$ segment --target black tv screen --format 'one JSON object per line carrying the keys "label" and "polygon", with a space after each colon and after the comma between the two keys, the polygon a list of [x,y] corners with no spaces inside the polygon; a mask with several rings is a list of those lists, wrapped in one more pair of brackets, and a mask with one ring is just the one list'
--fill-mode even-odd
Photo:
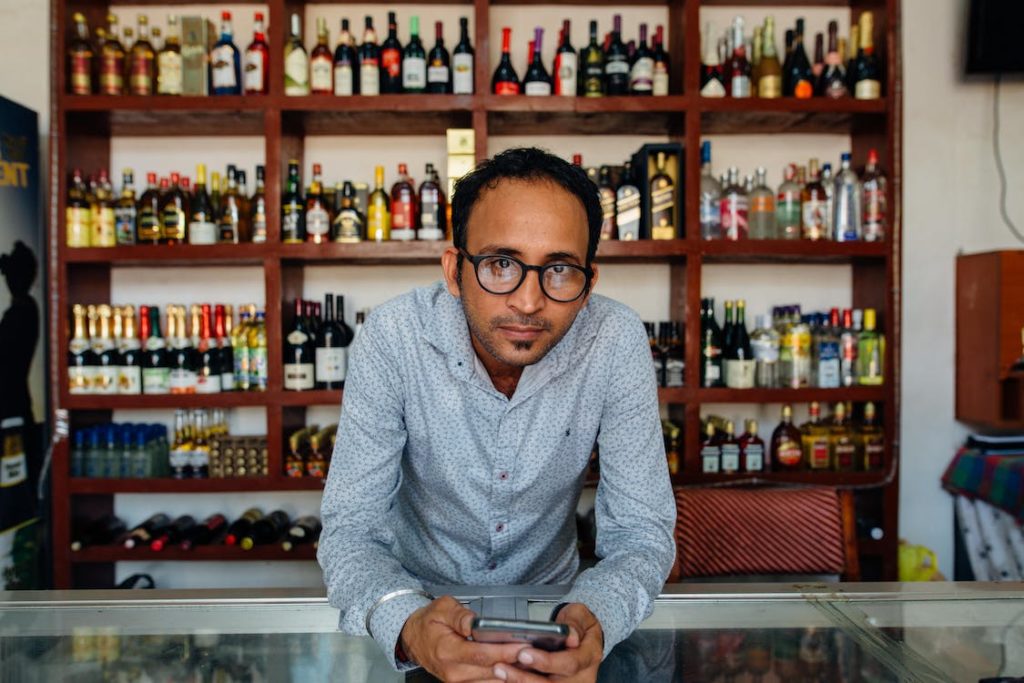
{"label": "black tv screen", "polygon": [[1021,31],[1024,26],[1024,0],[970,0],[968,30],[967,73],[974,74],[1005,72],[1024,72],[1024,53],[1019,39]]}

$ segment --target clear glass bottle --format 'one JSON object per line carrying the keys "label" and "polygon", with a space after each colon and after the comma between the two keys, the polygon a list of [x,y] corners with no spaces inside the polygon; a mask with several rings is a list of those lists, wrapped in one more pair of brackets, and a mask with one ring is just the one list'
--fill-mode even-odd
{"label": "clear glass bottle", "polygon": [[861,188],[859,178],[851,166],[851,153],[842,153],[840,170],[834,181],[832,220],[833,239],[837,241],[857,241],[862,239],[862,222]]}
{"label": "clear glass bottle", "polygon": [[887,183],[886,178],[878,168],[879,156],[877,150],[871,149],[868,153],[866,165],[862,181],[862,232],[864,241],[884,241],[887,230]]}
{"label": "clear glass bottle", "polygon": [[756,322],[756,328],[751,336],[751,348],[755,362],[755,385],[760,388],[777,388],[779,384],[779,364],[780,340],[778,332],[772,327],[770,315],[758,315]]}
{"label": "clear glass bottle", "polygon": [[839,312],[838,308],[832,308],[828,320],[822,319],[815,333],[813,343],[813,356],[815,385],[820,388],[837,388],[841,386],[841,354],[839,332]]}
{"label": "clear glass bottle", "polygon": [[748,226],[749,201],[747,193],[741,182],[738,168],[730,167],[728,175],[728,184],[723,191],[721,202],[721,210],[722,232],[725,239],[734,241],[747,239],[749,235]]}
{"label": "clear glass bottle", "polygon": [[801,238],[802,194],[802,188],[796,179],[797,173],[795,164],[789,164],[784,171],[784,180],[778,190],[776,198],[776,234],[779,239],[796,240]]}
{"label": "clear glass bottle", "polygon": [[756,169],[754,187],[750,194],[749,229],[751,239],[777,239],[776,226],[775,193],[767,186],[766,177],[766,170],[763,166]]}
{"label": "clear glass bottle", "polygon": [[707,240],[722,239],[721,213],[721,202],[722,186],[713,174],[711,164],[711,141],[704,141],[701,146],[700,213],[701,238]]}

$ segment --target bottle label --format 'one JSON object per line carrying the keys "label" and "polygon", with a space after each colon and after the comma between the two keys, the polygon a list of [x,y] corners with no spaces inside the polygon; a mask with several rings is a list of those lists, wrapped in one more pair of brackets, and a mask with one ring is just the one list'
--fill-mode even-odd
{"label": "bottle label", "polygon": [[747,472],[761,472],[764,468],[764,451],[763,446],[757,443],[748,443],[743,451],[744,469]]}
{"label": "bottle label", "polygon": [[144,210],[139,214],[138,227],[138,241],[146,243],[157,242],[161,236],[161,229],[159,217],[155,212]]}
{"label": "bottle label", "polygon": [[334,223],[336,228],[335,241],[342,242],[359,242],[362,238],[363,225],[358,215],[354,210],[348,209],[343,209],[336,218]]}
{"label": "bottle label", "polygon": [[298,346],[304,344],[309,340],[309,336],[300,330],[297,329],[292,331],[287,335],[286,339],[290,344]]}
{"label": "bottle label", "polygon": [[741,389],[753,388],[755,385],[755,379],[756,361],[751,359],[742,360],[730,359],[725,360],[725,382],[727,387]]}
{"label": "bottle label", "polygon": [[779,359],[779,347],[777,342],[774,343],[770,338],[756,338],[751,340],[752,355],[756,361],[769,362],[777,362]]}
{"label": "bottle label", "polygon": [[186,368],[176,367],[171,369],[169,380],[170,393],[175,394],[192,394],[196,392],[198,377],[196,372]]}
{"label": "bottle label", "polygon": [[397,49],[393,48],[381,49],[381,68],[387,75],[390,79],[397,79],[401,77],[402,61],[401,52]]}
{"label": "bottle label", "polygon": [[730,81],[731,91],[731,96],[735,98],[747,98],[751,97],[751,81],[749,76],[743,75],[734,75]]}
{"label": "bottle label", "polygon": [[829,443],[826,437],[812,439],[809,445],[808,454],[808,465],[810,469],[827,469],[830,463],[829,454]]}
{"label": "bottle label", "polygon": [[648,57],[643,57],[637,59],[634,63],[630,75],[630,90],[641,93],[647,93],[653,91],[654,71],[654,62],[652,58]]}
{"label": "bottle label", "polygon": [[787,438],[779,442],[776,452],[777,460],[783,465],[790,468],[798,466],[801,462],[802,458],[802,452],[800,446],[794,441]]}
{"label": "bottle label", "polygon": [[720,98],[726,96],[726,90],[723,82],[717,78],[711,78],[703,87],[700,92],[701,97]]}
{"label": "bottle label", "polygon": [[639,234],[641,215],[639,190],[632,186],[624,186],[617,192],[616,211],[616,221],[619,240],[636,240],[640,238]]}
{"label": "bottle label", "polygon": [[629,64],[626,58],[624,56],[620,58],[612,58],[607,61],[605,65],[605,74],[609,76],[625,76],[629,74],[630,70]]}
{"label": "bottle label", "polygon": [[101,94],[110,95],[119,95],[123,94],[124,86],[124,57],[104,52],[101,56],[99,81]]}
{"label": "bottle label", "polygon": [[546,96],[551,95],[552,89],[551,84],[543,81],[533,81],[525,83],[525,94],[529,96]]}
{"label": "bottle label", "polygon": [[803,215],[802,226],[803,239],[820,240],[827,238],[826,227],[826,205],[823,201],[813,198],[803,203],[802,208]]}
{"label": "bottle label", "polygon": [[474,89],[473,86],[473,80],[474,60],[473,55],[465,53],[459,53],[452,56],[453,80],[453,90],[454,94],[472,94]]}
{"label": "bottle label", "polygon": [[520,91],[518,83],[509,81],[497,82],[495,86],[495,94],[500,95],[518,95]]}
{"label": "bottle label", "polygon": [[721,206],[720,201],[713,193],[702,193],[699,210],[699,217],[703,239],[717,239],[721,237]]}
{"label": "bottle label", "polygon": [[118,384],[119,366],[102,365],[96,367],[93,382],[93,393],[109,395],[118,393]]}
{"label": "bottle label", "polygon": [[91,243],[92,222],[90,209],[86,207],[68,207],[66,210],[66,239],[68,247],[89,247]]}
{"label": "bottle label", "polygon": [[235,65],[234,61],[235,57],[234,51],[230,45],[222,45],[214,48],[210,55],[210,70],[213,89],[228,89],[237,88],[239,84],[236,79]]}
{"label": "bottle label", "polygon": [[96,370],[94,366],[80,366],[70,365],[68,369],[69,393],[74,395],[83,394],[89,394],[93,392]]}
{"label": "bottle label", "polygon": [[422,90],[426,85],[426,60],[421,57],[408,57],[403,60],[402,65],[402,78],[403,88],[407,90]]}
{"label": "bottle label", "polygon": [[316,369],[315,374],[317,382],[329,382],[333,383],[345,381],[347,372],[347,349],[341,347],[327,348],[316,348],[315,357],[315,363]]}
{"label": "bottle label", "polygon": [[869,470],[881,469],[883,467],[884,453],[884,445],[876,441],[869,441],[865,438],[864,453],[865,463],[865,468]]}
{"label": "bottle label", "polygon": [[780,237],[794,239],[800,238],[801,234],[800,229],[802,217],[801,202],[799,197],[790,192],[781,192],[777,195],[776,208],[776,221]]}
{"label": "bottle label", "polygon": [[189,458],[188,463],[192,469],[194,478],[200,476],[201,472],[209,466],[209,448],[206,446],[198,446],[189,451]]}
{"label": "bottle label", "polygon": [[650,199],[651,205],[651,239],[675,239],[677,235],[674,225],[675,221],[675,196],[674,187],[666,177],[661,177],[652,182]]}
{"label": "bottle label", "polygon": [[157,93],[165,95],[181,95],[183,90],[183,59],[180,53],[167,51],[159,54],[158,60]]}
{"label": "bottle label", "polygon": [[173,240],[184,241],[186,224],[184,212],[174,206],[172,201],[165,209],[163,213],[162,228],[163,238]]}
{"label": "bottle label", "polygon": [[87,54],[79,53],[74,53],[71,57],[70,64],[71,76],[70,81],[71,93],[75,95],[90,95],[92,90],[91,67],[91,59]]}
{"label": "bottle label", "polygon": [[813,84],[811,81],[802,79],[795,84],[794,89],[794,96],[799,99],[810,99],[813,95]]}
{"label": "bottle label", "polygon": [[775,211],[775,207],[774,196],[770,193],[759,192],[754,194],[751,198],[750,212],[768,214],[774,215]]}
{"label": "bottle label", "polygon": [[851,470],[856,468],[856,447],[854,443],[846,442],[840,442],[835,445],[834,451],[835,459],[835,468],[839,470]]}
{"label": "bottle label", "polygon": [[306,216],[306,230],[308,236],[314,236],[327,237],[330,231],[330,217],[327,211],[322,207],[317,206],[307,211]]}
{"label": "bottle label", "polygon": [[685,364],[683,360],[676,358],[670,358],[665,361],[665,386],[674,388],[684,386],[684,376]]}
{"label": "bottle label", "polygon": [[222,389],[221,382],[221,375],[218,373],[214,373],[207,368],[205,368],[196,375],[196,393],[203,394],[207,394],[220,393]]}
{"label": "bottle label", "polygon": [[877,181],[869,181],[864,183],[863,190],[864,217],[863,222],[863,237],[865,241],[879,241],[884,239],[886,210],[886,194]]}
{"label": "bottle label", "polygon": [[818,363],[817,367],[818,383],[819,388],[837,388],[841,386],[840,350],[839,342],[829,342],[818,343]]}
{"label": "bottle label", "polygon": [[255,243],[261,243],[266,242],[267,235],[266,228],[266,220],[265,205],[261,199],[257,204],[251,219],[252,233],[252,241]]}
{"label": "bottle label", "polygon": [[334,68],[334,94],[338,96],[350,96],[354,94],[354,85],[352,64],[346,62],[337,64]]}
{"label": "bottle label", "polygon": [[600,201],[602,217],[601,236],[602,241],[616,238],[616,201],[615,192],[611,187],[606,186],[599,188]]}
{"label": "bottle label", "polygon": [[263,93],[264,83],[264,56],[262,52],[254,50],[246,53],[245,59],[244,76],[243,75],[245,93]]}
{"label": "bottle label", "polygon": [[284,364],[284,389],[291,390],[299,391],[310,390],[314,388],[314,364]]}
{"label": "bottle label", "polygon": [[720,470],[720,452],[718,446],[706,446],[702,448],[700,453],[703,473],[718,473]]}
{"label": "bottle label", "polygon": [[209,245],[217,243],[218,233],[217,227],[213,222],[207,221],[194,221],[189,223],[188,228],[188,243],[198,245]]}
{"label": "bottle label", "polygon": [[721,448],[721,470],[725,473],[734,473],[740,470],[740,450],[737,444],[724,444]]}
{"label": "bottle label", "polygon": [[427,82],[431,84],[441,84],[446,86],[449,80],[449,67],[442,65],[433,65],[427,68]]}
{"label": "bottle label", "polygon": [[309,61],[305,52],[301,49],[292,49],[285,58],[285,95],[290,96],[303,96],[309,94]]}
{"label": "bottle label", "polygon": [[168,458],[170,467],[174,473],[181,475],[186,471],[190,464],[191,460],[191,450],[176,447],[170,450]]}
{"label": "bottle label", "polygon": [[114,209],[115,219],[115,229],[117,244],[122,245],[130,245],[135,243],[136,225],[136,210],[134,206],[130,207],[119,207]]}
{"label": "bottle label", "polygon": [[762,98],[778,98],[782,96],[782,82],[781,75],[762,75],[758,82],[758,96]]}
{"label": "bottle label", "polygon": [[143,394],[165,394],[170,392],[170,372],[168,368],[159,367],[161,368],[143,368],[142,373]]}
{"label": "bottle label", "polygon": [[385,208],[375,204],[368,207],[367,219],[367,239],[379,242],[391,240],[390,231],[390,217]]}
{"label": "bottle label", "polygon": [[374,96],[379,94],[379,80],[380,78],[378,61],[374,59],[367,59],[362,62],[360,66],[360,94],[365,95]]}
{"label": "bottle label", "polygon": [[300,212],[289,208],[285,207],[282,217],[282,223],[281,227],[282,233],[282,240],[286,242],[298,242],[302,240],[302,236],[300,228]]}
{"label": "bottle label", "polygon": [[723,236],[729,240],[735,240],[748,239],[748,202],[747,197],[733,193],[724,196],[721,201],[721,221]]}
{"label": "bottle label", "polygon": [[250,383],[250,361],[249,348],[243,340],[240,344],[233,345],[234,385],[235,390],[248,390]]}
{"label": "bottle label", "polygon": [[134,365],[126,365],[119,368],[117,385],[119,394],[126,395],[136,395],[142,393],[142,370],[140,366]]}
{"label": "bottle label", "polygon": [[667,96],[669,91],[669,73],[665,62],[655,62],[653,75],[652,94],[655,96]]}
{"label": "bottle label", "polygon": [[321,92],[333,92],[333,63],[332,58],[318,57],[311,60],[310,65],[310,86],[312,91]]}
{"label": "bottle label", "polygon": [[560,52],[557,54],[556,81],[556,94],[566,96],[571,96],[576,95],[577,89],[577,85],[578,59],[576,54],[572,52]]}
{"label": "bottle label", "polygon": [[112,207],[100,207],[99,211],[94,214],[93,219],[93,230],[91,238],[91,246],[106,247],[116,246],[116,235],[114,211]]}
{"label": "bottle label", "polygon": [[137,95],[151,95],[153,91],[153,83],[151,69],[152,62],[145,56],[137,55],[131,59],[130,89],[132,94]]}
{"label": "bottle label", "polygon": [[880,80],[864,79],[856,83],[855,88],[855,99],[878,99],[881,95]]}
{"label": "bottle label", "polygon": [[268,381],[268,364],[267,349],[264,347],[256,347],[249,350],[249,373],[250,378],[249,383],[250,389],[261,390],[266,390]]}

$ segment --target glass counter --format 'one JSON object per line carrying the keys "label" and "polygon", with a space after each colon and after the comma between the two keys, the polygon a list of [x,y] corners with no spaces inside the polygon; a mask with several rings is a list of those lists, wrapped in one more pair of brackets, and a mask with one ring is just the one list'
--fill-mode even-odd
{"label": "glass counter", "polygon": [[[977,681],[1024,676],[1024,587],[1020,584],[795,584],[679,585],[666,587],[653,613],[629,639],[618,645],[601,666],[600,681],[764,683],[787,682]],[[395,674],[372,639],[342,635],[337,630],[338,613],[327,604],[322,592],[294,590],[78,591],[0,593],[0,681],[7,683],[66,681],[154,682],[159,681],[235,682],[288,681],[382,682],[432,679],[422,673]],[[460,588],[434,589],[435,594],[451,593],[472,607],[487,599],[519,598],[530,618],[545,619],[565,590],[557,587],[525,588]]]}

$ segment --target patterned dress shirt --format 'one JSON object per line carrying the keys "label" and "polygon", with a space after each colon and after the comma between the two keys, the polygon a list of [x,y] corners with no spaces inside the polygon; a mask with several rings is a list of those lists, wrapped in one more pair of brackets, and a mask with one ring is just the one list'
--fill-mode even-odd
{"label": "patterned dress shirt", "polygon": [[[318,552],[331,605],[340,609],[340,628],[348,634],[366,634],[365,617],[382,595],[427,584],[468,585],[524,585],[573,583],[565,601],[585,604],[598,619],[604,632],[605,655],[647,617],[673,563],[675,509],[662,438],[656,385],[645,328],[633,310],[608,298],[593,294],[561,341],[536,364],[525,367],[511,399],[495,389],[475,353],[461,302],[440,282],[396,298],[374,310],[352,347],[336,443],[322,504],[323,530]],[[575,513],[594,443],[599,444],[601,473],[596,500],[598,565],[579,573]],[[429,602],[425,597],[409,594],[380,603],[371,615],[370,632],[392,662],[401,629],[411,613]]]}

